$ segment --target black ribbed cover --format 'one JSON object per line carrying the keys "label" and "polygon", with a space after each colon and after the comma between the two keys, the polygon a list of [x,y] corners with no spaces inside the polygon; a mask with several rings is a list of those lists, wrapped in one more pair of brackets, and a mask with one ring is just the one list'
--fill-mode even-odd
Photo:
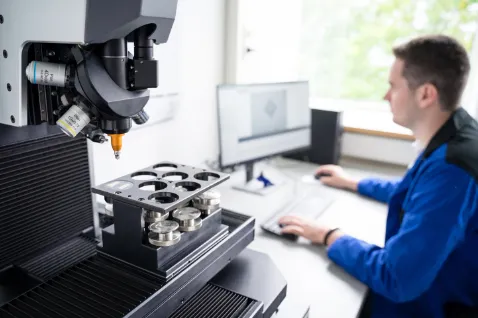
{"label": "black ribbed cover", "polygon": [[0,317],[11,317],[10,315],[17,317],[50,317],[55,318],[106,317],[111,318],[122,317],[135,308],[162,287],[160,280],[156,277],[140,269],[121,263],[100,255],[96,255],[62,272],[57,276],[8,303],[0,308]]}
{"label": "black ribbed cover", "polygon": [[22,128],[9,128],[2,127],[0,133],[0,269],[8,265],[26,260],[35,253],[54,243],[60,242],[77,235],[93,225],[92,201],[91,196],[87,144],[84,138],[78,137],[73,139],[61,134]]}
{"label": "black ribbed cover", "polygon": [[27,270],[31,274],[40,279],[47,280],[55,276],[66,268],[69,267],[95,255],[96,253],[96,244],[93,239],[80,236],[66,242],[60,246],[36,257],[20,265],[20,267]]}
{"label": "black ribbed cover", "polygon": [[211,284],[208,284],[191,299],[174,313],[170,318],[238,318],[247,307],[249,299],[246,297],[233,292]]}

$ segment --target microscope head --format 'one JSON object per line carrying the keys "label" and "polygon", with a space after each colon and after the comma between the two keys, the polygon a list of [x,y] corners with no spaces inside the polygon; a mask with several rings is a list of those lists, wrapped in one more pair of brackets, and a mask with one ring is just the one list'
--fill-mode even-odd
{"label": "microscope head", "polygon": [[[175,20],[177,0],[60,0],[40,1],[18,0],[14,1],[0,0],[1,13],[0,22],[0,43],[4,57],[0,62],[0,83],[7,83],[6,89],[0,90],[0,123],[15,126],[37,125],[45,122],[58,125],[69,137],[83,135],[95,142],[104,143],[109,135],[116,158],[119,158],[123,135],[131,129],[133,121],[140,126],[149,120],[144,108],[149,100],[149,89],[158,87],[158,75],[157,62],[153,57],[153,45],[167,42]],[[134,52],[128,52],[128,43],[134,43]]]}

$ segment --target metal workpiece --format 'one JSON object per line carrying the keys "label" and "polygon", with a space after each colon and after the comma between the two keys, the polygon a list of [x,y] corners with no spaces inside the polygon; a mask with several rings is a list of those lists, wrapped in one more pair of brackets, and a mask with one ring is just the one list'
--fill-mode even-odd
{"label": "metal workpiece", "polygon": [[197,230],[202,227],[201,211],[195,208],[191,207],[183,207],[185,208],[180,208],[176,210],[172,213],[172,217],[179,225],[179,230],[186,232],[189,232]]}
{"label": "metal workpiece", "polygon": [[153,211],[149,210],[145,210],[144,213],[144,220],[145,224],[152,224],[156,222],[163,221],[169,218],[169,213],[165,212]]}
{"label": "metal workpiece", "polygon": [[205,216],[211,215],[213,213],[220,211],[220,209],[221,209],[219,205],[208,206],[204,206],[199,204],[195,204],[194,206],[201,211],[202,215]]}
{"label": "metal workpiece", "polygon": [[[183,207],[190,201],[230,178],[228,174],[221,173],[170,162],[162,162],[157,164],[140,170],[92,188],[92,192],[98,194],[109,197],[122,202],[140,207],[147,210],[170,212],[178,208]],[[213,203],[217,199],[204,197],[205,202]]]}
{"label": "metal workpiece", "polygon": [[194,198],[194,203],[196,203],[209,206],[210,205],[219,205],[220,203],[220,196],[221,198],[220,192],[216,189],[211,189]]}
{"label": "metal workpiece", "polygon": [[219,191],[215,189],[211,189],[198,196],[193,199],[193,206],[201,211],[203,215],[209,215],[219,210],[220,208],[220,198],[221,196]]}
{"label": "metal workpiece", "polygon": [[171,246],[179,242],[181,238],[180,232],[178,231],[179,225],[177,222],[169,220],[165,220],[163,221],[159,221],[152,224],[149,227],[148,239],[151,244],[156,246],[163,247]]}
{"label": "metal workpiece", "polygon": [[146,210],[143,209],[143,216],[141,225],[144,229],[144,232],[146,236],[148,235],[150,231],[150,227],[153,223],[163,221],[168,219],[169,217],[169,213],[156,211]]}

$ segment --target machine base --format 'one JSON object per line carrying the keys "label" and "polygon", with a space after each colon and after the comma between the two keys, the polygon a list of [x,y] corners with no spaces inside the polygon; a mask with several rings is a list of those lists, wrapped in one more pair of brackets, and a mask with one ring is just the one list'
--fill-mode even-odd
{"label": "machine base", "polygon": [[[159,275],[96,251],[96,242],[80,236],[51,249],[19,266],[26,274],[35,279],[34,286],[30,285],[22,290],[7,290],[0,287],[0,316],[18,315],[22,312],[36,318],[39,312],[48,312],[51,317],[96,317],[100,316],[117,317],[168,317],[191,298],[195,297],[200,290],[252,242],[254,237],[254,218],[229,211],[223,210],[222,223],[230,229],[226,238],[182,269],[167,282]],[[247,304],[255,306],[251,300]]]}

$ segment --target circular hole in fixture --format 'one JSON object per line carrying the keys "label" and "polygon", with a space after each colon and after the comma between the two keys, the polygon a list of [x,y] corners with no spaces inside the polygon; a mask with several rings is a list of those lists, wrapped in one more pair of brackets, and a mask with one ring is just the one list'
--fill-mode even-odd
{"label": "circular hole in fixture", "polygon": [[10,117],[11,122],[14,123],[15,123],[15,118],[12,114]]}
{"label": "circular hole in fixture", "polygon": [[4,19],[3,15],[0,15],[0,24],[3,24],[4,23]]}
{"label": "circular hole in fixture", "polygon": [[218,174],[210,172],[203,172],[196,174],[194,177],[199,180],[206,181],[213,181],[219,179],[220,177]]}
{"label": "circular hole in fixture", "polygon": [[179,198],[180,197],[176,194],[168,192],[158,192],[149,196],[148,199],[151,200],[155,201],[158,203],[163,203],[161,204],[168,203],[172,203],[178,200]]}
{"label": "circular hole in fixture", "polygon": [[170,181],[180,181],[185,179],[189,177],[188,176],[186,173],[180,172],[171,172],[163,174],[162,178],[165,180]]}
{"label": "circular hole in fixture", "polygon": [[167,184],[163,182],[157,181],[149,181],[147,182],[142,183],[139,185],[139,189],[146,191],[159,191],[165,189],[167,186]]}
{"label": "circular hole in fixture", "polygon": [[11,84],[9,83],[7,83],[7,90],[10,91],[12,90]]}
{"label": "circular hole in fixture", "polygon": [[161,163],[154,166],[153,165],[153,169],[154,169],[158,171],[165,172],[173,171],[177,169],[177,166],[173,164],[167,163]]}
{"label": "circular hole in fixture", "polygon": [[185,181],[183,182],[179,182],[175,184],[175,190],[179,191],[186,192],[194,191],[202,187],[201,186],[201,185],[195,182]]}
{"label": "circular hole in fixture", "polygon": [[155,179],[157,176],[158,175],[152,172],[145,171],[141,171],[139,172],[134,173],[130,176],[135,180],[148,180]]}
{"label": "circular hole in fixture", "polygon": [[8,57],[8,52],[5,50],[3,50],[3,57],[6,58]]}

